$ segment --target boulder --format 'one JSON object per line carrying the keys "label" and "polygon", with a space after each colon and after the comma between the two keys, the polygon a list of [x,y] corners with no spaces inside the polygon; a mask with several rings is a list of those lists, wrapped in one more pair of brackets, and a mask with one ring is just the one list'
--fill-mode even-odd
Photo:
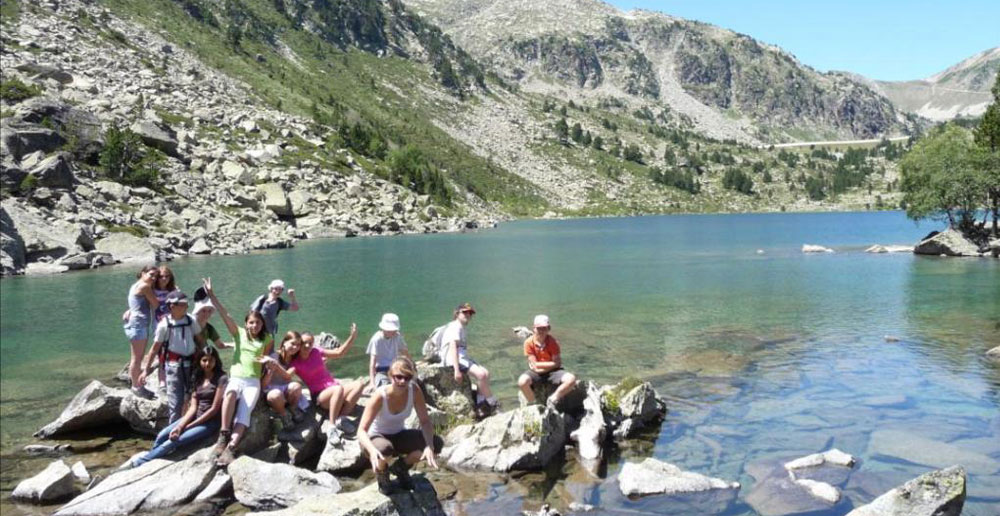
{"label": "boulder", "polygon": [[120,515],[125,515],[140,511],[147,512],[178,507],[190,501],[207,487],[215,476],[216,468],[211,450],[207,448],[198,451],[183,460],[175,462],[163,459],[155,459],[136,468],[116,472],[84,493],[78,496],[54,513],[59,516]]}
{"label": "boulder", "polygon": [[448,445],[442,453],[451,467],[463,469],[475,469],[505,472],[516,470],[533,470],[542,468],[553,457],[562,450],[566,436],[564,419],[558,413],[535,405],[497,414],[473,425],[462,425],[451,431],[445,440]]}
{"label": "boulder", "polygon": [[66,272],[70,269],[67,266],[58,264],[43,262],[35,262],[31,263],[28,263],[25,269],[24,274],[27,276],[38,276],[58,274]]}
{"label": "boulder", "polygon": [[258,191],[262,197],[265,208],[272,211],[279,216],[293,216],[292,209],[281,185],[277,183],[265,183],[257,186]]}
{"label": "boulder", "polygon": [[[428,403],[442,410],[457,415],[470,413],[475,404],[469,375],[465,374],[460,382],[455,382],[453,368],[444,366],[440,364],[432,364],[420,360],[417,364],[417,379],[423,389]],[[449,398],[452,405],[459,402],[458,397],[453,396],[454,392],[467,399],[468,409],[462,412],[455,410],[463,407],[450,406],[446,409],[444,399]]]}
{"label": "boulder", "polygon": [[801,248],[802,253],[832,253],[835,252],[831,249],[823,246],[817,245],[807,244],[803,244],[802,249]]}
{"label": "boulder", "polygon": [[268,405],[265,400],[259,400],[251,414],[250,424],[243,436],[236,451],[241,454],[251,455],[268,446],[271,442],[274,436],[273,428],[270,421],[270,410]]}
{"label": "boulder", "polygon": [[967,256],[979,256],[979,246],[966,238],[960,231],[950,228],[942,232],[933,232],[919,242],[913,249],[914,254],[928,255]]}
{"label": "boulder", "polygon": [[3,155],[10,155],[16,160],[35,152],[50,153],[64,146],[66,141],[57,131],[32,123],[25,123],[5,118],[0,126],[0,149]]}
{"label": "boulder", "polygon": [[905,431],[886,429],[873,432],[869,440],[867,456],[881,455],[909,462],[937,468],[944,468],[950,463],[960,463],[967,470],[975,474],[991,475],[1000,470],[1000,463],[988,455],[949,443],[938,441]]}
{"label": "boulder", "polygon": [[[745,495],[745,500],[760,516],[776,516],[790,514],[808,514],[830,509],[832,498],[839,499],[840,493],[832,484],[844,484],[850,471],[843,468],[825,468],[813,467],[788,471],[781,462],[773,459],[766,459],[746,464],[744,470],[754,478],[751,491]],[[807,473],[814,478],[796,478]]]}
{"label": "boulder", "polygon": [[379,493],[376,484],[372,483],[362,489],[353,492],[307,497],[288,509],[263,513],[250,513],[265,516],[406,516],[410,515],[445,516],[446,513],[438,500],[438,496],[432,484],[421,476],[415,475],[413,479],[414,491],[401,491],[388,496]]}
{"label": "boulder", "polygon": [[880,245],[876,244],[871,246],[864,251],[867,253],[900,253],[904,252],[908,253],[912,253],[914,249],[914,246],[898,245]]}
{"label": "boulder", "polygon": [[[580,413],[583,409],[583,403],[587,395],[588,391],[589,382],[583,381],[577,381],[576,385],[560,400],[558,409],[563,412],[575,414]],[[545,404],[548,399],[556,390],[559,386],[544,382],[532,383],[531,389],[534,395],[535,403],[540,404]],[[518,388],[518,394],[519,406],[523,407],[529,405],[522,392]]]}
{"label": "boulder", "polygon": [[63,85],[68,85],[74,81],[73,75],[61,69],[51,66],[34,63],[26,63],[16,66],[17,70],[24,72],[31,77],[35,79],[51,79]]}
{"label": "boulder", "polygon": [[215,475],[204,489],[195,496],[194,501],[205,501],[223,499],[231,499],[233,490],[232,478],[224,471],[218,470]]}
{"label": "boulder", "polygon": [[89,483],[91,480],[91,476],[86,468],[85,464],[81,461],[77,461],[71,468],[71,470],[75,479],[84,483]]}
{"label": "boulder", "polygon": [[16,202],[12,199],[6,199],[2,206],[9,216],[15,230],[20,236],[24,245],[25,255],[25,262],[32,262],[44,257],[58,259],[68,254],[93,250],[94,244],[89,232],[81,225],[58,220],[48,220],[40,211],[25,206]]}
{"label": "boulder", "polygon": [[49,503],[67,498],[75,493],[73,470],[61,460],[56,460],[49,464],[43,471],[32,477],[18,483],[11,494],[12,498],[33,503]]}
{"label": "boulder", "polygon": [[144,239],[128,233],[120,232],[115,232],[96,242],[96,249],[101,252],[110,254],[115,261],[125,263],[133,262],[143,264],[153,264],[156,260],[156,251],[148,241]]}
{"label": "boulder", "polygon": [[177,135],[175,131],[166,124],[154,120],[146,119],[133,123],[130,129],[139,136],[145,145],[157,149],[170,156],[179,157]]}
{"label": "boulder", "polygon": [[227,160],[222,164],[221,169],[223,175],[229,179],[244,185],[252,185],[254,181],[254,174],[242,164],[237,162]]}
{"label": "boulder", "polygon": [[578,428],[570,433],[569,438],[577,443],[577,448],[581,459],[595,463],[600,461],[606,436],[606,424],[603,413],[601,401],[601,393],[593,384],[587,383],[587,395],[583,402],[584,415]]}
{"label": "boulder", "polygon": [[852,467],[856,461],[854,457],[835,448],[825,452],[812,454],[788,462],[784,464],[784,468],[789,471],[805,468],[816,467],[826,464],[830,464],[849,467]]}
{"label": "boulder", "polygon": [[5,208],[0,207],[0,276],[6,276],[22,274],[26,264],[26,255],[24,242],[17,230],[12,219],[8,214]]}
{"label": "boulder", "polygon": [[998,346],[991,349],[986,352],[986,356],[994,360],[1000,360],[1000,346]]}
{"label": "boulder", "polygon": [[192,244],[188,250],[189,254],[210,254],[213,248],[209,245],[204,237],[200,237]]}
{"label": "boulder", "polygon": [[227,471],[232,479],[233,487],[236,498],[243,505],[253,509],[271,510],[294,505],[306,497],[313,496],[335,494],[341,490],[339,482],[329,473],[321,472],[317,473],[285,464],[271,464],[243,455],[228,466]]}
{"label": "boulder", "polygon": [[523,340],[528,338],[532,336],[533,334],[532,330],[524,326],[518,326],[516,327],[512,327],[512,331],[514,335],[517,339],[521,339]]}
{"label": "boulder", "polygon": [[30,171],[30,175],[36,177],[38,181],[38,185],[46,187],[67,189],[72,187],[75,180],[70,164],[72,160],[72,156],[67,152],[59,152],[48,157],[41,161]]}
{"label": "boulder", "polygon": [[167,424],[169,419],[168,406],[165,400],[158,397],[152,400],[143,398],[130,393],[122,401],[119,407],[119,414],[129,425],[136,432],[146,435],[154,436]]}
{"label": "boulder", "polygon": [[93,185],[108,201],[123,201],[128,199],[131,189],[127,186],[117,182],[111,181],[98,181],[93,183]]}
{"label": "boulder", "polygon": [[87,429],[103,427],[107,425],[121,422],[119,408],[124,398],[132,395],[128,389],[115,389],[107,387],[97,380],[93,380],[85,388],[75,395],[68,405],[56,420],[37,431],[34,435],[41,438],[49,438]]}
{"label": "boulder", "polygon": [[113,257],[109,254],[96,251],[90,251],[86,252],[70,254],[57,260],[56,264],[67,267],[70,270],[78,270],[94,268],[115,263]]}
{"label": "boulder", "polygon": [[827,483],[809,479],[795,479],[794,482],[808,492],[814,497],[824,501],[830,504],[836,504],[840,498],[840,491],[835,487]]}
{"label": "boulder", "polygon": [[317,471],[325,471],[338,474],[356,472],[363,469],[367,462],[362,450],[359,442],[355,439],[347,439],[343,438],[338,441],[334,442],[327,440],[323,449],[316,467]]}
{"label": "boulder", "polygon": [[[618,399],[616,412],[609,419],[619,422],[613,434],[616,440],[621,440],[631,437],[643,429],[659,423],[666,414],[666,407],[664,402],[658,398],[655,391],[649,382],[644,382],[634,387]],[[622,384],[610,391],[605,391],[605,401],[609,392],[620,391],[626,384]]]}
{"label": "boulder", "polygon": [[58,131],[69,140],[74,142],[73,154],[78,158],[90,161],[96,160],[97,155],[104,145],[102,124],[93,113],[74,107],[67,103],[48,97],[36,97],[27,100],[15,106],[13,117],[20,122],[35,124],[42,124],[45,119],[55,125]]}
{"label": "boulder", "polygon": [[850,511],[847,516],[960,516],[966,496],[966,472],[961,466],[952,466],[947,468],[927,473],[905,483],[880,496],[870,503]]}
{"label": "boulder", "polygon": [[619,474],[618,480],[621,493],[626,496],[641,496],[653,494],[670,494],[689,493],[720,489],[740,489],[740,484],[685,471],[674,465],[651,458],[647,458],[641,463],[626,462]]}
{"label": "boulder", "polygon": [[312,211],[312,195],[308,192],[304,190],[293,190],[288,196],[291,212],[296,217],[301,217],[310,214]]}

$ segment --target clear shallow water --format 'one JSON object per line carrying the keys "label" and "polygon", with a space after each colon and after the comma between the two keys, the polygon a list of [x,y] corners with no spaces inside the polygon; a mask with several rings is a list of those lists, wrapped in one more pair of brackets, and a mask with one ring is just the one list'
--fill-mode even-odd
{"label": "clear shallow water", "polygon": [[[841,483],[845,500],[817,514],[840,515],[899,483],[959,457],[973,465],[965,514],[996,515],[1000,500],[1000,365],[985,362],[982,352],[1000,343],[1000,263],[986,259],[950,259],[862,253],[870,244],[910,244],[935,227],[914,225],[898,213],[683,216],[515,222],[481,233],[305,242],[295,249],[237,257],[190,258],[170,263],[184,290],[191,292],[201,276],[212,275],[223,302],[238,313],[276,276],[295,289],[303,310],[280,315],[280,328],[333,332],[343,337],[351,321],[359,323],[361,343],[366,342],[383,311],[399,312],[411,351],[418,352],[426,333],[449,318],[452,306],[469,299],[480,311],[470,326],[470,354],[491,369],[499,392],[511,406],[524,360],[510,327],[529,324],[534,313],[549,313],[568,368],[598,382],[612,382],[627,374],[648,378],[675,402],[654,444],[626,449],[611,459],[602,479],[591,477],[574,466],[487,486],[452,507],[456,512],[508,511],[537,507],[544,500],[563,508],[571,501],[594,504],[607,513],[717,512],[721,513],[788,512],[789,508],[759,503],[776,463],[834,446],[862,460]],[[127,345],[117,322],[134,269],[113,268],[47,278],[16,278],[0,282],[0,404],[4,491],[16,484],[16,450],[90,378],[107,378],[127,360]],[[738,498],[706,502],[656,497],[631,502],[619,495],[615,478],[621,463],[651,455],[693,471],[742,482]],[[361,346],[334,367],[337,375],[362,375],[367,365]],[[834,247],[836,254],[806,255],[799,251],[804,242]]]}

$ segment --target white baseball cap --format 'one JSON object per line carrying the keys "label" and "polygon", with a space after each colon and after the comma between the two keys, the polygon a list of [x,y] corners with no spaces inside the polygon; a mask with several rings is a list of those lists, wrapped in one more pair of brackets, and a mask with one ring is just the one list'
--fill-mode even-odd
{"label": "white baseball cap", "polygon": [[193,311],[193,314],[196,315],[202,310],[206,308],[214,310],[214,306],[210,300],[205,299],[197,302]]}
{"label": "white baseball cap", "polygon": [[546,315],[535,315],[533,326],[537,328],[540,327],[549,327],[550,325],[549,317]]}
{"label": "white baseball cap", "polygon": [[399,318],[396,314],[390,313],[383,314],[383,315],[379,324],[379,328],[384,331],[398,331],[400,328],[400,323]]}
{"label": "white baseball cap", "polygon": [[283,289],[286,287],[285,286],[284,282],[280,279],[275,279],[270,283],[268,288],[270,289],[277,288]]}

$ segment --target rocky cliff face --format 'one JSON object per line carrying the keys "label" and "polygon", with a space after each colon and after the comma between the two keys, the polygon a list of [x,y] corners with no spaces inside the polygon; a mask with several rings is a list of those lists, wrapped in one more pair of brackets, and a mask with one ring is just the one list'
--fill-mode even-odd
{"label": "rocky cliff face", "polygon": [[840,74],[820,74],[780,49],[759,42],[747,36],[700,23],[644,11],[621,12],[597,0],[543,2],[475,0],[409,0],[408,4],[441,25],[458,43],[506,77],[533,91],[552,92],[554,87],[570,87],[578,95],[637,97],[669,108],[691,119],[697,130],[717,138],[731,138],[751,142],[773,142],[812,136],[827,138],[868,138],[907,131],[912,125],[871,87]]}

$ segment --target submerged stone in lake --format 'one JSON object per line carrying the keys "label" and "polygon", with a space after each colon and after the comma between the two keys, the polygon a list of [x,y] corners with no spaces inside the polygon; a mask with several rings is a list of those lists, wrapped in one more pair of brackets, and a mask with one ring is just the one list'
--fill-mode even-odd
{"label": "submerged stone in lake", "polygon": [[951,444],[937,441],[899,430],[879,430],[872,433],[867,454],[870,458],[881,455],[913,463],[936,467],[945,467],[950,464],[960,463],[967,471],[977,474],[991,475],[1000,470],[1000,462],[992,457]]}
{"label": "submerged stone in lake", "polygon": [[641,463],[626,462],[618,476],[619,489],[624,496],[640,496],[654,494],[669,494],[688,493],[724,489],[739,489],[740,484],[685,471],[674,465],[651,458],[648,458]]}
{"label": "submerged stone in lake", "polygon": [[961,466],[953,466],[948,468],[924,474],[880,496],[873,501],[850,512],[847,516],[959,516],[962,512],[966,495],[966,472]]}

